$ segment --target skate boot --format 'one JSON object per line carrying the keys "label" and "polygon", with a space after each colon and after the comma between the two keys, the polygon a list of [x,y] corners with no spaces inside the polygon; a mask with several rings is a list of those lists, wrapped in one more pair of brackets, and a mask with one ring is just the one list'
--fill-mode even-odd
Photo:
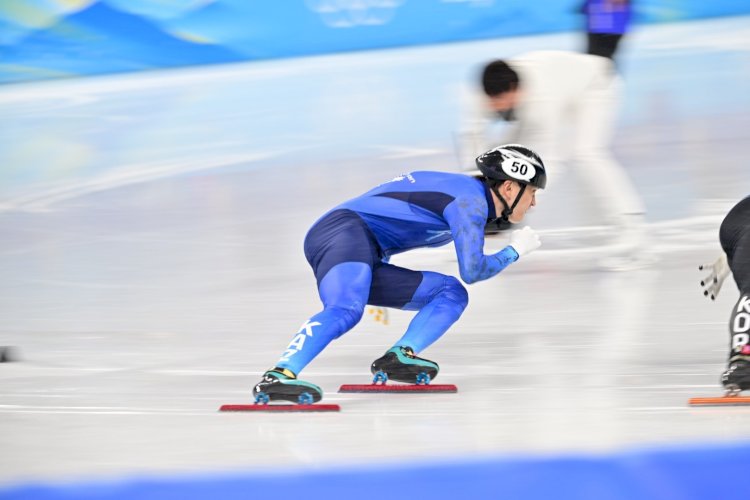
{"label": "skate boot", "polygon": [[371,366],[371,371],[376,377],[377,382],[380,373],[385,374],[388,379],[411,384],[427,384],[438,375],[439,367],[436,363],[416,356],[410,347],[398,346],[387,351],[384,356],[374,361]]}
{"label": "skate boot", "polygon": [[[721,381],[728,395],[733,396],[738,395],[742,391],[750,389],[750,356],[744,356],[740,355],[730,359],[727,370],[721,375]],[[750,352],[750,348],[747,350]]]}
{"label": "skate boot", "polygon": [[297,379],[293,372],[283,368],[276,367],[266,372],[260,382],[254,386],[252,393],[256,403],[265,403],[282,400],[302,404],[312,404],[321,400],[323,396],[322,390],[316,385]]}

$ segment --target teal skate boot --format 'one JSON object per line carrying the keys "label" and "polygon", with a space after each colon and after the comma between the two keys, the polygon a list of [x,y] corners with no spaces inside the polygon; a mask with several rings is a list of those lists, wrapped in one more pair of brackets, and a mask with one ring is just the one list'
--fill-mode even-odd
{"label": "teal skate boot", "polygon": [[256,403],[264,404],[269,402],[282,400],[302,404],[312,404],[321,400],[323,396],[323,392],[319,386],[297,379],[295,374],[289,370],[283,368],[276,367],[264,373],[262,380],[254,386],[252,393]]}
{"label": "teal skate boot", "polygon": [[416,356],[410,347],[402,346],[398,346],[392,348],[386,352],[384,356],[374,361],[371,366],[371,371],[375,376],[374,382],[384,382],[388,379],[411,384],[429,384],[431,380],[435,378],[439,371],[439,367],[437,363]]}

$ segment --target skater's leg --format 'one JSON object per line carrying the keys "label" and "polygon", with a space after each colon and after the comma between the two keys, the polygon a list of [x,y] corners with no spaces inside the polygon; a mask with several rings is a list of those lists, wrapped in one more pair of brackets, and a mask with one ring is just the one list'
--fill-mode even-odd
{"label": "skater's leg", "polygon": [[462,314],[468,303],[468,293],[456,278],[432,272],[424,272],[414,271],[389,265],[375,267],[370,298],[371,304],[402,309],[419,311],[410,324],[404,335],[396,342],[395,346],[406,346],[418,353],[425,349],[441,337]]}
{"label": "skater's leg", "polygon": [[729,393],[736,393],[750,389],[750,293],[744,292],[740,297],[733,309],[730,319],[730,335],[731,335],[728,364],[726,370],[721,377],[722,384]]}
{"label": "skater's leg", "polygon": [[410,383],[418,382],[417,376],[421,374],[434,378],[439,370],[437,363],[414,355],[435,342],[458,319],[468,303],[468,294],[456,278],[430,272],[419,272],[388,265],[382,265],[375,268],[373,272],[373,283],[370,295],[370,304],[419,311],[410,324],[406,332],[386,354],[373,362],[371,369],[373,373],[384,372],[393,380]]}
{"label": "skater's leg", "polygon": [[731,210],[723,222],[720,229],[720,242],[727,255],[729,266],[740,293],[740,297],[732,310],[729,323],[730,339],[728,368],[722,375],[722,384],[731,392],[737,392],[750,389],[750,232],[747,228],[750,221],[750,198],[746,198]]}
{"label": "skater's leg", "polygon": [[357,214],[348,210],[337,210],[330,213],[315,224],[306,236],[304,245],[305,255],[315,274],[319,293],[324,309],[303,324],[286,349],[276,366],[297,374],[333,340],[349,330],[359,322],[367,302],[372,278],[372,270],[375,263],[380,261],[380,250],[370,230]]}
{"label": "skater's leg", "polygon": [[750,285],[750,195],[735,205],[728,213],[722,222],[719,232],[719,238],[722,248],[726,254],[728,263],[740,291],[747,291]]}
{"label": "skater's leg", "polygon": [[280,399],[294,401],[296,397],[305,392],[312,395],[314,401],[320,400],[324,394],[319,387],[296,378],[300,371],[306,366],[334,339],[345,333],[360,321],[367,301],[372,277],[372,266],[381,259],[380,251],[372,234],[359,216],[349,210],[336,210],[323,217],[308,233],[305,240],[305,255],[315,274],[320,298],[324,307],[322,311],[307,320],[295,335],[275,367],[265,373],[261,381],[252,389],[256,399],[261,392],[271,400]]}
{"label": "skater's leg", "polygon": [[315,403],[322,399],[323,393],[320,387],[295,377],[311,361],[333,340],[352,328],[362,317],[370,285],[371,271],[369,265],[357,262],[341,263],[332,268],[321,282],[319,290],[324,306],[323,310],[309,319],[304,323],[272,370],[267,371],[252,391],[256,399],[261,392],[271,400],[284,400],[296,402],[302,393],[308,393]]}
{"label": "skater's leg", "polygon": [[730,211],[722,222],[719,233],[720,243],[727,256],[727,261],[733,277],[740,292],[740,298],[732,310],[729,324],[731,337],[730,354],[730,359],[740,354],[744,346],[750,344],[750,303],[748,299],[750,295],[750,229],[750,196],[741,201]]}
{"label": "skater's leg", "polygon": [[402,337],[395,345],[411,347],[415,352],[421,352],[440,338],[459,318],[468,304],[468,294],[466,290],[456,278],[432,272],[423,272],[424,279],[409,303],[403,307],[407,310],[419,310]]}
{"label": "skater's leg", "polygon": [[627,270],[642,267],[652,262],[654,257],[645,253],[647,240],[645,221],[645,207],[633,181],[611,152],[611,141],[616,121],[620,80],[610,63],[603,58],[598,76],[592,80],[584,98],[580,102],[575,114],[576,122],[573,144],[573,162],[579,173],[580,181],[595,198],[606,223],[615,231],[615,236],[609,245],[611,253],[599,261],[599,265],[609,270]]}
{"label": "skater's leg", "polygon": [[750,351],[748,351],[748,344],[750,344],[750,292],[742,294],[732,310],[729,324],[731,337],[730,342],[730,361],[738,356],[743,356],[750,359]]}
{"label": "skater's leg", "polygon": [[368,297],[371,282],[372,272],[368,264],[357,262],[349,262],[336,265],[326,275],[320,283],[319,294],[324,306],[323,310],[306,321],[294,337],[275,366],[286,369],[296,375],[316,357],[329,343],[354,327],[361,320]]}
{"label": "skater's leg", "polygon": [[[744,348],[750,343],[750,230],[744,230],[744,233],[736,233],[733,238],[727,234],[733,223],[742,222],[747,225],[747,221],[740,217],[738,212],[730,212],[728,218],[722,225],[720,238],[728,251],[728,263],[734,279],[740,292],[740,298],[733,308],[729,323],[731,337],[730,358],[739,355],[749,355]],[[747,212],[750,212],[749,204]]]}
{"label": "skater's leg", "polygon": [[620,223],[642,216],[645,212],[645,207],[632,181],[626,171],[616,160],[610,150],[618,106],[621,81],[612,68],[608,69],[609,64],[603,60],[601,73],[591,84],[585,97],[580,102],[576,112],[575,135],[573,141],[573,162],[580,171],[581,180],[598,200],[603,212],[607,215],[611,222]]}

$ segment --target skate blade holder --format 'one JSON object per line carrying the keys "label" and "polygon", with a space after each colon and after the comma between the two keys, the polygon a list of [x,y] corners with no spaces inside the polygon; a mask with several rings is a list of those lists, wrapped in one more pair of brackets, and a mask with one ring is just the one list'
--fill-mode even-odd
{"label": "skate blade holder", "polygon": [[399,384],[387,385],[388,378],[386,373],[378,371],[375,375],[372,384],[347,384],[340,386],[338,393],[457,393],[457,387],[452,384],[430,384],[430,376],[422,372],[416,376],[416,384]]}
{"label": "skate blade holder", "polygon": [[232,404],[222,405],[218,410],[222,412],[336,412],[340,411],[340,406],[336,404],[314,404],[312,396],[308,393],[301,394],[297,404],[269,404],[270,399],[266,394],[261,392],[255,398],[255,404]]}

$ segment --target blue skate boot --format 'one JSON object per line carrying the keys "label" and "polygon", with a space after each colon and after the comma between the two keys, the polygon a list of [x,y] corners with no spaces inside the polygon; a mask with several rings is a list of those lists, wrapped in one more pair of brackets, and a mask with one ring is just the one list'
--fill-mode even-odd
{"label": "blue skate boot", "polygon": [[321,400],[323,396],[323,392],[319,386],[297,379],[295,374],[289,370],[283,368],[276,367],[264,373],[262,380],[254,386],[252,393],[256,403],[260,403],[264,404],[270,401],[277,401],[282,400],[302,404],[312,404]]}
{"label": "blue skate boot", "polygon": [[727,395],[738,395],[742,391],[750,389],[750,345],[745,345],[741,351],[741,355],[732,357],[729,361],[727,370],[722,374],[721,379],[722,384],[727,392]]}
{"label": "blue skate boot", "polygon": [[384,356],[374,361],[371,366],[371,371],[375,376],[375,381],[382,379],[379,374],[383,374],[389,379],[401,382],[413,384],[429,384],[431,380],[435,378],[439,371],[439,367],[437,363],[416,356],[410,347],[402,346],[398,346],[392,348],[386,352]]}

